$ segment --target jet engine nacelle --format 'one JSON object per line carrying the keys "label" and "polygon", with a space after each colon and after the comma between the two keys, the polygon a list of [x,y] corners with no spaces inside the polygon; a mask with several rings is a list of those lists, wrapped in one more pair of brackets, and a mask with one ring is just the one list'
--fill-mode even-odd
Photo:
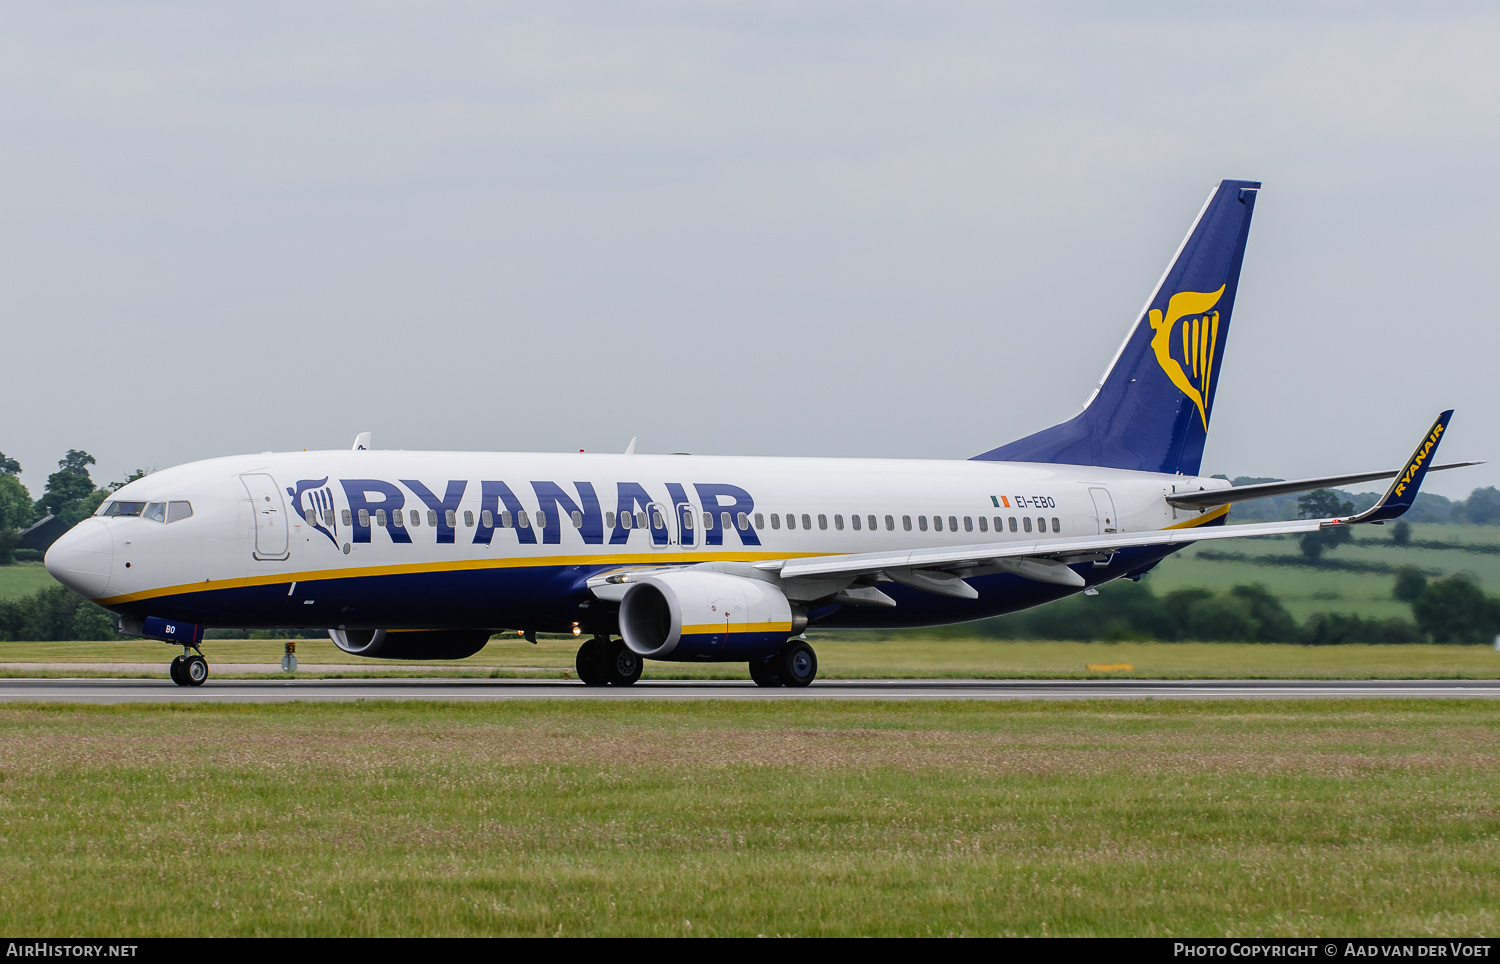
{"label": "jet engine nacelle", "polygon": [[642,577],[623,595],[619,613],[620,632],[627,646],[640,656],[662,660],[687,661],[745,661],[773,655],[781,650],[790,636],[801,632],[807,623],[806,615],[792,606],[777,586],[751,578],[720,573],[688,570],[663,572]]}
{"label": "jet engine nacelle", "polygon": [[375,658],[452,660],[465,658],[479,652],[489,640],[491,633],[487,630],[356,630],[330,629],[329,635],[339,649],[352,655]]}

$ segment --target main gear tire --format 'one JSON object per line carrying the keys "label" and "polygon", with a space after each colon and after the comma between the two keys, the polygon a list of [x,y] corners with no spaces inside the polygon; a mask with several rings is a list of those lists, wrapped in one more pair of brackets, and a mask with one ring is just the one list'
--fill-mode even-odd
{"label": "main gear tire", "polygon": [[784,685],[795,687],[805,687],[811,684],[816,677],[817,671],[817,659],[814,651],[806,642],[799,640],[792,640],[781,652],[776,659],[778,673]]}
{"label": "main gear tire", "polygon": [[642,676],[643,658],[627,647],[623,641],[612,641],[604,647],[603,671],[610,685],[623,686],[633,685]]}
{"label": "main gear tire", "polygon": [[185,686],[190,685],[183,672],[183,667],[186,657],[181,655],[174,657],[169,665],[169,676],[173,683],[180,686]]}
{"label": "main gear tire", "polygon": [[777,656],[761,659],[753,660],[748,663],[750,677],[756,685],[763,687],[773,687],[782,686],[783,684],[777,665]]}
{"label": "main gear tire", "polygon": [[600,640],[591,638],[583,643],[579,648],[575,662],[575,667],[579,680],[589,686],[598,686],[607,685],[609,681],[604,672],[601,658],[601,650],[605,645]]}

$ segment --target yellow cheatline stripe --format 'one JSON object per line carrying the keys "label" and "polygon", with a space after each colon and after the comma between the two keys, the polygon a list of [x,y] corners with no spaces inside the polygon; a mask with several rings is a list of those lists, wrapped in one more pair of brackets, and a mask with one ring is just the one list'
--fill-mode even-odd
{"label": "yellow cheatline stripe", "polygon": [[[765,622],[767,623],[739,624],[730,623],[728,629],[731,634],[749,632],[790,632],[793,625],[789,622]],[[684,625],[681,630],[681,635],[704,635],[721,633],[725,632],[726,627],[723,623],[715,624],[711,623],[699,625]]]}
{"label": "yellow cheatline stripe", "polygon": [[666,565],[703,561],[755,561],[827,555],[823,553],[733,553],[656,551],[632,556],[604,555],[463,560],[366,567],[352,570],[302,571],[198,582],[165,587],[93,600],[100,605],[115,605],[172,595],[271,585],[281,585],[292,581],[309,582],[410,574],[520,568],[545,568],[569,566],[603,566]]}
{"label": "yellow cheatline stripe", "polygon": [[1231,505],[1226,504],[1218,507],[1201,516],[1165,527],[1163,531],[1167,530],[1191,528],[1206,524],[1228,514]]}

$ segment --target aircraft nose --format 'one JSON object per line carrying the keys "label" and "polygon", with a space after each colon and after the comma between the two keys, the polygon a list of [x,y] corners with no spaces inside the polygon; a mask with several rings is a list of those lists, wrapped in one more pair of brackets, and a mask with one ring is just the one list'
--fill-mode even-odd
{"label": "aircraft nose", "polygon": [[45,567],[55,579],[89,599],[97,598],[103,595],[110,578],[113,552],[112,537],[108,526],[100,520],[85,519],[51,545],[45,556]]}

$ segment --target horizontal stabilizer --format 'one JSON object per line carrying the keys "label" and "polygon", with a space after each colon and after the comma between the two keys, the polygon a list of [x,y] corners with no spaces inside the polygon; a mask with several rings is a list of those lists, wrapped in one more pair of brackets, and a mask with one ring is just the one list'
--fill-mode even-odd
{"label": "horizontal stabilizer", "polygon": [[[1406,470],[1402,469],[1248,485],[1189,493],[1175,493],[1167,497],[1169,502],[1183,506],[1207,507],[1354,484],[1397,476]],[[1430,466],[1429,471],[1438,471],[1483,464],[1481,460]]]}

